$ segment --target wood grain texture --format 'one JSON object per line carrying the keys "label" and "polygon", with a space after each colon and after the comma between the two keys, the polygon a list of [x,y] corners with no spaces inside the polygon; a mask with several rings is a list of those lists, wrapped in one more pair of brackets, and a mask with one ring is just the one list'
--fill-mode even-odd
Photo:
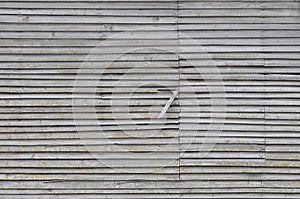
{"label": "wood grain texture", "polygon": [[[300,2],[292,0],[162,0],[155,1],[146,0],[61,0],[0,0],[0,198],[146,198],[226,198],[284,198],[291,199],[300,198],[300,30]],[[74,116],[74,99],[82,109]],[[175,90],[179,92],[166,107]],[[167,112],[159,119],[161,111]],[[81,117],[73,120],[78,113]],[[94,105],[90,100],[94,96]]]}

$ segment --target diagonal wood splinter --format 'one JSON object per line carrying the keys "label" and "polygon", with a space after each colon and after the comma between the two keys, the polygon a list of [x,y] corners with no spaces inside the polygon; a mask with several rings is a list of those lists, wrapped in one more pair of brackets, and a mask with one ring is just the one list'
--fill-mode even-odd
{"label": "diagonal wood splinter", "polygon": [[164,107],[161,111],[158,117],[156,118],[159,119],[161,118],[164,117],[165,114],[174,100],[178,94],[179,91],[177,90],[176,89],[173,93],[173,94]]}

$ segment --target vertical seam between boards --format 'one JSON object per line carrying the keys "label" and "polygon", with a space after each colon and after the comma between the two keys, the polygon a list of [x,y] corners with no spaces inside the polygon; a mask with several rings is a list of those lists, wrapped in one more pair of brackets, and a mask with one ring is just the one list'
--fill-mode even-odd
{"label": "vertical seam between boards", "polygon": [[178,72],[178,101],[179,105],[178,122],[178,180],[181,181],[181,145],[181,134],[180,123],[181,113],[180,96],[180,80],[181,76],[180,65],[180,55],[179,44],[180,46],[179,37],[179,0],[176,0],[177,8],[176,24],[177,28],[177,54],[178,58],[177,62]]}

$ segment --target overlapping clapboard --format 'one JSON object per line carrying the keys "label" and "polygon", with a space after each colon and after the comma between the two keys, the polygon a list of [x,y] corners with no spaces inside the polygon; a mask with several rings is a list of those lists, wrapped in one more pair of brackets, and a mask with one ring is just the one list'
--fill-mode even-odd
{"label": "overlapping clapboard", "polygon": [[[299,174],[300,168],[299,157],[299,115],[300,109],[299,96],[300,2],[290,0],[242,1],[209,0],[187,1],[154,1],[143,0],[114,1],[44,0],[4,1],[0,3],[0,106],[0,173],[0,198],[209,198],[299,198]],[[90,110],[91,104],[87,103],[92,95],[95,99],[95,118],[85,111],[74,121],[74,99],[82,109]],[[175,90],[180,91],[163,119],[157,118]],[[91,84],[85,84],[99,79],[95,92],[90,92]],[[219,71],[205,70],[216,65]],[[218,74],[222,74],[222,87],[219,83]],[[79,92],[73,93],[76,84]],[[209,151],[204,157],[200,154]],[[101,41],[108,41],[101,46]],[[104,136],[99,140],[99,133]],[[93,119],[99,122],[96,126]]]}

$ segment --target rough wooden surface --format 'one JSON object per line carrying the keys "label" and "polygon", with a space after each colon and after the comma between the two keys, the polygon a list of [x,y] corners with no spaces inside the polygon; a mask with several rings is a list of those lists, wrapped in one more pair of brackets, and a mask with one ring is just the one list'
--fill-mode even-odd
{"label": "rough wooden surface", "polygon": [[[292,0],[194,0],[161,0],[157,1],[143,0],[88,0],[21,0],[16,1],[0,0],[0,198],[185,198],[300,198],[300,50],[300,2]],[[75,99],[88,109],[90,82],[97,81],[99,72],[103,74],[95,91],[96,115],[104,134],[99,136],[99,129],[89,113],[82,113],[77,128],[72,106]],[[178,94],[162,119],[157,118],[176,89]],[[74,94],[74,81],[79,78],[82,84]],[[131,50],[140,46],[139,51],[125,54],[115,60],[116,56]],[[138,70],[127,73],[132,68],[129,63],[143,66]],[[153,85],[140,88],[132,95],[132,89],[142,84]],[[92,52],[94,65],[86,61],[86,57]],[[130,115],[123,102],[130,98]],[[110,40],[106,46],[97,47],[99,41]],[[84,68],[84,74],[77,76],[78,68]],[[165,51],[153,49],[162,45]],[[211,69],[216,64],[219,74]],[[112,114],[111,100],[116,108]],[[223,85],[218,83],[220,73]],[[119,33],[119,38],[109,39]],[[141,47],[153,47],[151,51]],[[84,131],[84,143],[81,139]],[[120,77],[124,83],[119,84]],[[152,86],[158,82],[162,85]]]}

